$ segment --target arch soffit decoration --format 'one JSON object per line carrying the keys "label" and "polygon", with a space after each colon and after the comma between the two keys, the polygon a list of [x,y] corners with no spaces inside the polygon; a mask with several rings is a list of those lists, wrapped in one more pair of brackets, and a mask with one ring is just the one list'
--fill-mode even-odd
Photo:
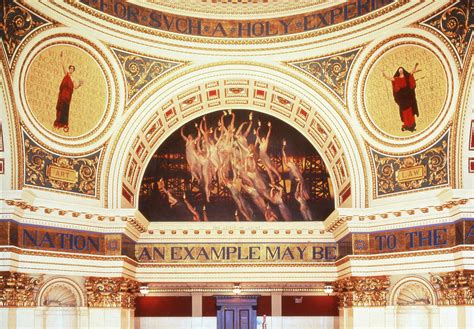
{"label": "arch soffit decoration", "polygon": [[356,135],[350,126],[350,120],[335,98],[324,93],[322,87],[316,85],[314,81],[306,82],[289,72],[266,66],[253,63],[219,63],[214,65],[192,70],[149,89],[148,97],[136,102],[133,109],[128,109],[130,113],[112,145],[113,149],[106,160],[108,168],[104,174],[107,178],[108,190],[106,205],[110,207],[122,207],[122,194],[131,205],[137,205],[137,198],[133,196],[138,190],[147,165],[153,154],[172,132],[176,131],[182,124],[206,113],[226,109],[241,108],[264,112],[283,120],[299,130],[313,145],[323,158],[331,177],[335,193],[336,206],[342,204],[344,193],[347,199],[351,199],[353,208],[364,206],[366,194],[363,168],[366,168],[366,155],[361,156]]}
{"label": "arch soffit decoration", "polygon": [[[423,294],[424,296],[429,298],[429,303],[425,303],[424,305],[437,305],[437,298],[432,285],[427,280],[422,277],[414,276],[409,276],[401,279],[392,287],[389,300],[391,305],[397,307],[406,306],[404,305],[400,305],[398,302],[401,296],[400,295],[405,289],[409,288],[410,292],[413,296],[417,295],[417,291],[421,294],[423,291],[429,295]],[[415,286],[419,288],[418,290],[413,292]]]}
{"label": "arch soffit decoration", "polygon": [[5,71],[5,66],[1,65],[0,70],[1,79],[0,84],[1,95],[0,96],[0,108],[5,109],[0,112],[0,120],[2,128],[3,149],[1,152],[2,157],[4,157],[4,174],[0,176],[0,187],[6,190],[18,188],[19,164],[22,163],[21,154],[16,146],[21,144],[18,140],[19,136],[17,131],[13,128],[18,126],[19,119],[16,111],[14,111],[13,94],[11,84]]}
{"label": "arch soffit decoration", "polygon": [[79,284],[73,280],[69,278],[63,277],[56,277],[44,283],[40,289],[37,296],[36,304],[39,306],[49,306],[44,304],[44,300],[48,295],[52,291],[57,288],[64,288],[74,296],[76,304],[72,307],[86,307],[86,301],[84,293],[81,288]]}

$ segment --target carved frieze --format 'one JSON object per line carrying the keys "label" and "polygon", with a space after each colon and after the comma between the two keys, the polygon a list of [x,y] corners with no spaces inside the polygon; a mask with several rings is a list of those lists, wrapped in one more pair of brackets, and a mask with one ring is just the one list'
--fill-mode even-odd
{"label": "carved frieze", "polygon": [[88,307],[120,308],[134,308],[136,295],[138,291],[139,285],[137,281],[125,278],[112,278],[88,277],[85,283]]}
{"label": "carved frieze", "polygon": [[387,276],[378,276],[376,277],[350,277],[339,280],[335,282],[334,290],[339,299],[340,306],[342,307],[365,306],[363,307],[372,306],[387,306],[388,290],[390,286],[390,281]]}
{"label": "carved frieze", "polygon": [[474,305],[474,271],[470,270],[463,271],[456,271],[444,273],[431,274],[431,281],[435,289],[438,299],[438,305]]}
{"label": "carved frieze", "polygon": [[40,279],[31,277],[27,274],[14,272],[0,272],[0,307],[30,307],[35,306],[35,300],[34,296],[36,291],[40,284]]}

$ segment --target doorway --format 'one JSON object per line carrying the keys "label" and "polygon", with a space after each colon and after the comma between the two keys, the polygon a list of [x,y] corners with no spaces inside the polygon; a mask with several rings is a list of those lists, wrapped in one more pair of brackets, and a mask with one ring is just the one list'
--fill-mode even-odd
{"label": "doorway", "polygon": [[216,296],[217,314],[217,329],[257,329],[257,314],[256,309],[258,296],[241,296],[237,297],[233,296]]}

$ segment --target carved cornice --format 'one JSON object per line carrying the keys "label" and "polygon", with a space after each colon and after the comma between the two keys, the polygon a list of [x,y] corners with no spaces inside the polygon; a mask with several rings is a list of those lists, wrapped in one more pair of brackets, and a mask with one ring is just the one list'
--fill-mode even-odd
{"label": "carved cornice", "polygon": [[463,271],[456,271],[444,273],[431,274],[431,281],[435,289],[438,299],[438,305],[474,305],[474,270],[467,270]]}
{"label": "carved cornice", "polygon": [[139,287],[139,282],[125,278],[112,278],[90,277],[86,279],[85,285],[87,297],[87,303],[88,307],[119,308],[134,308],[136,295]]}
{"label": "carved cornice", "polygon": [[0,272],[0,307],[30,307],[35,306],[35,300],[34,296],[37,289],[40,284],[40,279],[31,277],[24,273],[10,272]]}
{"label": "carved cornice", "polygon": [[387,306],[388,290],[390,286],[390,282],[387,276],[378,276],[376,277],[349,277],[336,281],[334,290],[339,299],[340,307],[367,306]]}
{"label": "carved cornice", "polygon": [[18,207],[24,211],[27,210],[31,212],[36,212],[41,211],[48,215],[50,214],[64,217],[77,218],[83,218],[89,220],[105,221],[114,222],[120,220],[124,222],[127,222],[138,231],[142,233],[146,232],[146,223],[143,222],[138,218],[134,216],[115,216],[105,215],[105,211],[101,214],[95,214],[84,212],[79,212],[76,210],[54,208],[50,208],[42,206],[35,206],[25,201],[17,199],[0,199],[0,204],[3,200],[8,206]]}
{"label": "carved cornice", "polygon": [[412,216],[416,215],[440,212],[449,209],[467,204],[472,198],[454,198],[438,205],[433,205],[419,208],[403,209],[380,213],[370,213],[366,210],[363,215],[341,215],[336,217],[330,221],[327,222],[326,229],[327,232],[334,232],[335,230],[346,222],[349,222],[353,220],[363,221],[368,220],[372,221],[375,220],[379,220]]}

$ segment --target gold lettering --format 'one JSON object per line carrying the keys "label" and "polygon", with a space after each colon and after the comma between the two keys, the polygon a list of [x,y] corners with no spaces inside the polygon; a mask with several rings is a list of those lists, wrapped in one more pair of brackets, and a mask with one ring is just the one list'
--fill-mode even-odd
{"label": "gold lettering", "polygon": [[426,172],[425,166],[423,165],[417,165],[419,166],[415,166],[407,168],[401,168],[397,173],[397,181],[400,183],[408,182],[411,181],[421,179],[425,176]]}
{"label": "gold lettering", "polygon": [[78,180],[78,174],[74,169],[64,168],[58,167],[52,165],[48,167],[47,174],[48,178],[55,180],[63,181],[69,183],[76,183]]}

